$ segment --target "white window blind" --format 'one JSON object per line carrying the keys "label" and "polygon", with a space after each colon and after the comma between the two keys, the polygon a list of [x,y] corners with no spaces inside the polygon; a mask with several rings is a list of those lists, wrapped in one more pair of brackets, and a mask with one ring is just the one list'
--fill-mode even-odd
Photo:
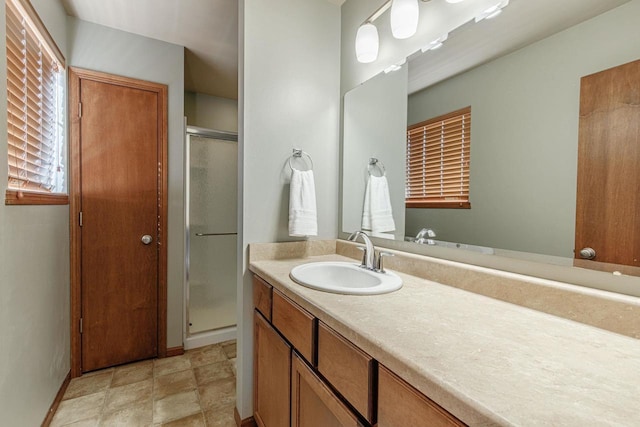
{"label": "white window blind", "polygon": [[406,207],[411,208],[470,208],[469,197],[469,180],[471,129],[471,106],[463,109],[410,126],[407,130],[407,154]]}
{"label": "white window blind", "polygon": [[8,109],[8,186],[10,190],[50,193],[60,193],[64,191],[63,151],[64,143],[64,59],[51,37],[28,1],[24,0],[5,0],[6,8],[7,99]]}

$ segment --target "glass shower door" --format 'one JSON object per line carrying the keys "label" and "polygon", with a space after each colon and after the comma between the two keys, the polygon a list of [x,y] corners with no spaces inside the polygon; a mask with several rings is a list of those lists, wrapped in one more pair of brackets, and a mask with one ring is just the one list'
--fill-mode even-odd
{"label": "glass shower door", "polygon": [[196,135],[188,134],[187,141],[188,170],[187,249],[187,311],[188,335],[215,330],[236,325],[237,211],[237,142]]}

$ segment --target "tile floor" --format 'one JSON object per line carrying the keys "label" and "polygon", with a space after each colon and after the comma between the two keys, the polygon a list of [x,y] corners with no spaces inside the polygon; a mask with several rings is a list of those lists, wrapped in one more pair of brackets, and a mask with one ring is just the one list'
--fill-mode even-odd
{"label": "tile floor", "polygon": [[71,381],[51,423],[51,427],[66,426],[82,427],[89,426],[190,426],[235,427],[234,415],[235,397],[236,341],[230,341],[187,351],[184,355],[163,359],[149,360],[93,372]]}

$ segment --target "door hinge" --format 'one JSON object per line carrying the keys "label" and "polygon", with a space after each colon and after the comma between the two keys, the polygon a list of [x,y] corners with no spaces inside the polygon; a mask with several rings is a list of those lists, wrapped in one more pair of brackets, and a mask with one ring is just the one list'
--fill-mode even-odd
{"label": "door hinge", "polygon": [[78,117],[81,118],[82,116],[82,105],[81,101],[78,105]]}
{"label": "door hinge", "polygon": [[81,210],[79,213],[79,226],[82,227],[83,225],[83,213]]}
{"label": "door hinge", "polygon": [[84,319],[80,318],[79,323],[79,331],[81,335],[83,332],[83,320]]}

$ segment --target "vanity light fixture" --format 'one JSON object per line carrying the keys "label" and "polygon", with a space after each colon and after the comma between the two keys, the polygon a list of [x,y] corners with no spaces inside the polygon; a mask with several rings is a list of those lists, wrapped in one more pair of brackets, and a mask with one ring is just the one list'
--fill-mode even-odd
{"label": "vanity light fixture", "polygon": [[419,4],[418,0],[393,0],[391,7],[391,28],[393,36],[397,39],[405,39],[414,35],[417,29],[419,17]]}
{"label": "vanity light fixture", "polygon": [[475,22],[477,23],[485,19],[491,19],[497,16],[501,13],[503,8],[509,5],[509,0],[504,0],[486,9],[479,15],[475,17]]}
{"label": "vanity light fixture", "polygon": [[448,37],[448,33],[432,41],[427,45],[420,49],[423,53],[431,50],[435,50],[438,49],[443,46],[444,41],[446,41]]}
{"label": "vanity light fixture", "polygon": [[369,63],[373,62],[377,59],[379,47],[379,38],[377,28],[371,23],[366,23],[361,25],[357,32],[355,47],[357,60],[362,63]]}

